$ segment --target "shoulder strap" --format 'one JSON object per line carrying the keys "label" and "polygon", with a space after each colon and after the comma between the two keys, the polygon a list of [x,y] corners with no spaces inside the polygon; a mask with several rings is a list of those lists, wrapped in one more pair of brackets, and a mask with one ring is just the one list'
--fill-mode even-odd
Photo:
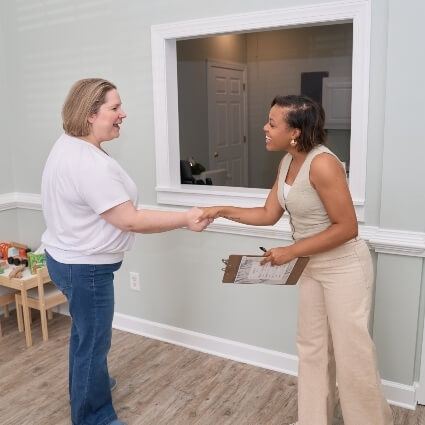
{"label": "shoulder strap", "polygon": [[327,153],[332,155],[339,160],[337,156],[325,146],[321,145],[319,145],[312,149],[308,154],[304,162],[300,171],[299,172],[305,175],[309,176],[311,163],[314,158],[318,155],[322,153]]}
{"label": "shoulder strap", "polygon": [[284,185],[289,168],[290,164],[292,160],[292,155],[288,153],[287,153],[282,160],[279,172],[278,181],[278,199],[281,204],[282,205],[286,204],[285,203],[283,195],[284,191]]}

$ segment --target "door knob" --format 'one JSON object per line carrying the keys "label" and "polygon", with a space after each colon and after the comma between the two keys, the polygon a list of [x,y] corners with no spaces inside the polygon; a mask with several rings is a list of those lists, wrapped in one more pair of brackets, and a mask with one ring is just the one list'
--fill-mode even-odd
{"label": "door knob", "polygon": [[214,158],[217,158],[219,156],[218,152],[214,152]]}

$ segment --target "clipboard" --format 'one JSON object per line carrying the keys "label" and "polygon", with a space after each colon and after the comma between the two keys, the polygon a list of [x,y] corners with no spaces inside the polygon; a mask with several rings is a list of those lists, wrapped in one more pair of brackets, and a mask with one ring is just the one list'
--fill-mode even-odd
{"label": "clipboard", "polygon": [[[222,269],[224,272],[222,283],[245,284],[255,284],[260,283],[264,284],[287,285],[296,285],[309,260],[309,257],[300,257],[285,265],[281,266],[270,266],[268,267],[277,268],[282,267],[283,278],[275,279],[256,279],[252,280],[239,277],[241,269],[241,263],[247,264],[251,258],[262,259],[265,257],[258,255],[230,255],[228,259],[223,259],[222,262],[227,266]],[[254,260],[255,262],[259,262],[259,260]]]}

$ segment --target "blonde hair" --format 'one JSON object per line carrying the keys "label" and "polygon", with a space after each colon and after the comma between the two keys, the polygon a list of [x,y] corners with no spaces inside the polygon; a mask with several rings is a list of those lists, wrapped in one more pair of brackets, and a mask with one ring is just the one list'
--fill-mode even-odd
{"label": "blonde hair", "polygon": [[62,110],[63,127],[66,134],[76,137],[82,137],[90,135],[90,126],[88,121],[88,117],[98,112],[100,107],[105,101],[106,93],[111,90],[116,89],[115,85],[108,81],[100,78],[88,78],[77,81],[71,88],[65,100]]}

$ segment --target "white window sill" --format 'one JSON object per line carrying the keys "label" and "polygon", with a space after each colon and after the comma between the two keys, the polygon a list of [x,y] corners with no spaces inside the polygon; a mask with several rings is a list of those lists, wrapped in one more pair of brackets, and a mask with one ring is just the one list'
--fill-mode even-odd
{"label": "white window sill", "polygon": [[[185,206],[189,207],[194,206],[203,207],[217,205],[228,205],[240,207],[254,207],[263,206],[269,193],[269,189],[240,188],[221,186],[193,185],[179,185],[175,187],[156,187],[157,197],[157,202],[160,204]],[[358,221],[364,223],[364,201],[358,200],[353,200]]]}

